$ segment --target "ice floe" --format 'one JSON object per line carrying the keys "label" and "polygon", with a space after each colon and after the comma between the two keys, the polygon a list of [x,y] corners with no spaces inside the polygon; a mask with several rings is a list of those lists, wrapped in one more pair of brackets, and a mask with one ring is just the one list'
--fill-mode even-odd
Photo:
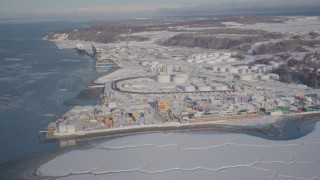
{"label": "ice floe", "polygon": [[280,141],[269,140],[258,137],[237,133],[163,133],[143,134],[124,137],[110,140],[102,143],[91,149],[83,150],[75,150],[62,155],[55,158],[38,168],[38,173],[44,176],[52,176],[62,180],[79,179],[168,179],[244,179],[286,179],[311,180],[320,178],[320,124],[317,123],[314,131],[301,138],[292,140]]}

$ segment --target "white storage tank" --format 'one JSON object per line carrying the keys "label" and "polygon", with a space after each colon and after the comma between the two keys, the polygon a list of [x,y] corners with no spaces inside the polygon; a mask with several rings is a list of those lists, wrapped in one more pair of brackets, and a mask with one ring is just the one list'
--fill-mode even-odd
{"label": "white storage tank", "polygon": [[226,59],[225,60],[225,61],[230,62],[235,62],[237,60],[234,58],[228,58]]}
{"label": "white storage tank", "polygon": [[228,56],[229,57],[233,54],[230,52],[223,52],[222,55],[224,56]]}
{"label": "white storage tank", "polygon": [[159,65],[159,61],[153,61],[149,64],[151,64],[151,66],[155,66]]}
{"label": "white storage tank", "polygon": [[258,79],[260,76],[260,74],[254,73],[252,74],[254,79]]}
{"label": "white storage tank", "polygon": [[217,62],[210,60],[212,61],[208,61],[205,63],[210,64],[215,64]]}
{"label": "white storage tank", "polygon": [[193,86],[184,86],[183,88],[185,92],[191,92],[195,91],[195,87]]}
{"label": "white storage tank", "polygon": [[260,68],[262,73],[263,73],[267,72],[267,68],[265,66]]}
{"label": "white storage tank", "polygon": [[248,81],[254,80],[253,79],[253,75],[251,74],[243,74],[239,76],[239,80]]}
{"label": "white storage tank", "polygon": [[221,57],[215,59],[217,60],[214,61],[218,62],[222,62],[223,60],[223,58],[219,58]]}
{"label": "white storage tank", "polygon": [[227,55],[223,55],[222,58],[225,60],[231,57]]}
{"label": "white storage tank", "polygon": [[170,75],[158,75],[157,77],[157,81],[161,83],[169,83],[170,81]]}
{"label": "white storage tank", "polygon": [[198,54],[198,56],[197,54],[195,59],[200,60],[202,56],[200,55],[202,54]]}
{"label": "white storage tank", "polygon": [[212,56],[216,57],[220,56],[220,53],[218,52],[216,52],[212,54],[214,55]]}
{"label": "white storage tank", "polygon": [[259,79],[262,80],[269,80],[270,78],[270,76],[268,75],[260,75]]}
{"label": "white storage tank", "polygon": [[280,63],[276,62],[272,61],[274,62],[269,63],[271,64],[274,69],[275,67],[275,69],[280,67]]}
{"label": "white storage tank", "polygon": [[211,59],[208,58],[204,58],[203,60],[205,63]]}
{"label": "white storage tank", "polygon": [[257,65],[253,65],[255,66],[251,66],[250,69],[253,71],[258,72],[258,69],[261,67]]}
{"label": "white storage tank", "polygon": [[188,75],[184,74],[178,74],[173,77],[173,82],[177,84],[182,84],[186,82],[187,82],[188,78]]}
{"label": "white storage tank", "polygon": [[216,61],[216,57],[213,57],[209,59],[212,61]]}
{"label": "white storage tank", "polygon": [[238,66],[239,70],[240,68],[243,69],[249,69],[249,66],[245,65]]}
{"label": "white storage tank", "polygon": [[214,85],[213,88],[214,90],[219,91],[224,91],[228,90],[228,86],[226,85],[221,85],[223,84],[219,85]]}
{"label": "white storage tank", "polygon": [[198,91],[211,91],[211,87],[209,86],[198,86]]}
{"label": "white storage tank", "polygon": [[219,68],[215,66],[213,67],[212,68],[213,73],[214,72],[218,72],[218,70]]}
{"label": "white storage tank", "polygon": [[272,65],[268,65],[266,66],[265,67],[267,72],[268,72],[273,70],[273,66]]}
{"label": "white storage tank", "polygon": [[229,67],[225,70],[230,74],[237,74],[238,72],[238,68],[236,67]]}
{"label": "white storage tank", "polygon": [[202,59],[204,59],[208,58],[208,54],[202,54]]}
{"label": "white storage tank", "polygon": [[269,73],[270,79],[276,80],[279,80],[280,78],[278,74],[271,73],[270,75]]}
{"label": "white storage tank", "polygon": [[148,66],[149,64],[149,62],[142,62],[142,66]]}
{"label": "white storage tank", "polygon": [[187,59],[188,64],[189,63],[193,63],[195,61],[192,59]]}
{"label": "white storage tank", "polygon": [[240,74],[245,74],[249,72],[250,71],[246,68],[239,68],[238,71]]}
{"label": "white storage tank", "polygon": [[203,60],[196,60],[195,63],[200,64],[204,62]]}
{"label": "white storage tank", "polygon": [[226,68],[224,67],[220,67],[218,70],[219,72],[224,73],[226,72]]}

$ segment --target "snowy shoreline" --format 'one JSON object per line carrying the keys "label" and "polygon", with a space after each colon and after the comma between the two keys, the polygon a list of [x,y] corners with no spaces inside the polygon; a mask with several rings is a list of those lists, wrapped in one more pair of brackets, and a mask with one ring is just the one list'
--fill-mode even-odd
{"label": "snowy shoreline", "polygon": [[160,124],[148,125],[133,126],[125,127],[112,128],[100,130],[84,131],[79,131],[74,134],[60,135],[55,135],[50,138],[45,139],[47,140],[59,140],[82,139],[95,137],[112,136],[141,133],[162,132],[179,131],[177,132],[190,131],[201,131],[205,130],[224,131],[230,131],[239,129],[244,130],[252,130],[259,131],[275,123],[284,121],[289,120],[306,119],[316,117],[320,115],[320,112],[305,112],[307,113],[302,113],[290,115],[274,116],[265,116],[257,118],[249,119],[225,120],[221,120],[208,122],[190,123],[181,124],[176,122]]}

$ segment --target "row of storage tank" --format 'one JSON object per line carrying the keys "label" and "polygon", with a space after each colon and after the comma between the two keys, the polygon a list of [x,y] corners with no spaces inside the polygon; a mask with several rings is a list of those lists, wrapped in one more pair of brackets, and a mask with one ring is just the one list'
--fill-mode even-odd
{"label": "row of storage tank", "polygon": [[[181,89],[186,92],[203,91],[224,91],[229,89],[227,85],[221,84],[216,84],[214,85],[209,86],[207,85],[196,85],[198,86],[190,85],[186,85],[180,86]],[[160,83],[168,83],[172,82],[176,84],[185,84],[188,80],[189,77],[188,74],[177,74],[175,75],[157,75],[157,81]]]}
{"label": "row of storage tank", "polygon": [[234,54],[231,52],[213,52],[215,53],[210,53],[206,54],[208,53],[198,54],[194,54],[190,57],[193,59],[197,59],[197,60],[209,58],[216,57],[226,57],[226,58],[231,56],[232,55]]}
{"label": "row of storage tank", "polygon": [[213,64],[221,62],[234,62],[237,60],[234,58],[226,57],[228,58],[208,58],[203,60],[187,59],[187,62],[190,63],[202,64],[203,63],[209,64]]}
{"label": "row of storage tank", "polygon": [[272,74],[274,73],[266,74],[257,74],[253,73],[251,74],[243,74],[239,75],[239,80],[248,81],[255,80],[253,79],[267,80],[271,80],[269,79],[275,80],[279,80],[279,78],[280,78],[278,74]]}
{"label": "row of storage tank", "polygon": [[230,52],[214,52],[216,53],[206,54],[194,54],[189,58],[185,60],[189,63],[193,63],[202,64],[202,63],[213,64],[224,61],[227,62],[235,62],[236,60],[235,58],[231,58],[231,56],[234,54]]}
{"label": "row of storage tank", "polygon": [[229,89],[227,85],[219,84],[215,84],[217,85],[206,86],[208,85],[202,85],[196,86],[190,85],[182,86],[181,89],[186,92],[203,91],[225,91]]}
{"label": "row of storage tank", "polygon": [[215,72],[225,73],[234,74],[245,74],[253,72],[258,73],[264,73],[272,71],[272,70],[277,68],[281,65],[279,63],[275,62],[269,65],[258,64],[251,66],[245,66],[247,65],[242,66],[238,66],[220,67],[212,67],[212,71]]}

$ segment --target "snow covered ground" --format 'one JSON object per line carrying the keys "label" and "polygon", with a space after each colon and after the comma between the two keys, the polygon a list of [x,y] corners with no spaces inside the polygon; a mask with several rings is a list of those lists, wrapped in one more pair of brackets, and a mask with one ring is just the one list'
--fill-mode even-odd
{"label": "snow covered ground", "polygon": [[101,84],[104,83],[111,81],[115,81],[113,80],[124,78],[124,77],[137,71],[138,70],[134,69],[122,68],[123,69],[119,69],[113,72],[101,77],[96,80],[95,79],[95,83]]}
{"label": "snow covered ground", "polygon": [[129,179],[133,180],[152,179],[221,179],[219,180],[228,179],[266,179],[287,180],[291,179],[306,180],[320,179],[320,124],[317,123],[314,131],[299,139],[283,141],[274,141],[248,135],[235,133],[164,133],[144,134],[118,138],[104,142],[91,149],[85,150],[76,150],[57,157],[43,165],[38,169],[38,173],[47,176],[59,176],[61,180],[82,179]]}
{"label": "snow covered ground", "polygon": [[279,32],[283,33],[290,32],[306,32],[315,31],[319,30],[319,26],[320,22],[318,20],[316,21],[296,22],[276,23],[260,23],[251,25],[239,26],[233,26],[231,27],[236,28],[253,29],[264,30],[274,32]]}

